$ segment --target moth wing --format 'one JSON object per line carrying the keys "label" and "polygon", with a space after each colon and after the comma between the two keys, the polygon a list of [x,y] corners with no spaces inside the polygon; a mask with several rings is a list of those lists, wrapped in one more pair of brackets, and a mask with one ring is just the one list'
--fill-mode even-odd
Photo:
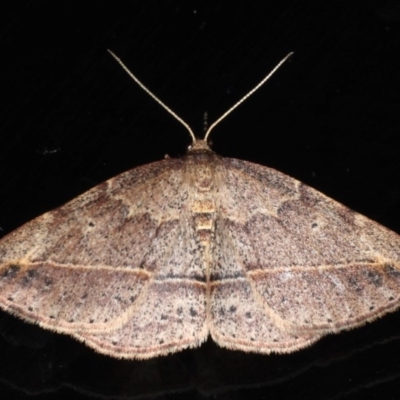
{"label": "moth wing", "polygon": [[[224,183],[220,189],[221,201],[219,205],[219,232],[215,234],[226,250],[215,248],[216,260],[212,269],[216,287],[226,287],[214,291],[213,306],[214,335],[228,347],[261,352],[288,352],[306,346],[325,334],[359,326],[399,307],[400,303],[400,237],[393,232],[357,213],[304,184],[273,169],[234,159],[223,159],[224,165],[220,172]],[[222,303],[229,311],[229,304],[223,297],[234,299],[230,315],[231,327],[218,321]],[[270,331],[260,334],[256,341],[251,329],[261,330],[257,326],[267,326]],[[227,270],[233,271],[231,284],[225,279],[222,285],[220,278],[228,275]],[[260,316],[250,322],[253,308]],[[220,336],[224,332],[231,332],[229,339]],[[240,329],[244,330],[239,339],[234,336]],[[246,339],[245,331],[252,340]],[[255,304],[249,308],[250,301]]]}
{"label": "moth wing", "polygon": [[[37,323],[42,327],[69,334],[83,340],[91,335],[108,334],[119,329],[135,318],[149,319],[144,306],[162,278],[159,270],[168,271],[174,267],[174,254],[182,237],[191,237],[187,230],[182,231],[182,225],[187,223],[182,214],[182,203],[186,197],[184,181],[183,163],[178,160],[167,159],[130,170],[97,186],[66,204],[31,221],[0,240],[0,307],[27,321]],[[199,335],[204,324],[204,293],[199,293],[198,298],[197,334]],[[186,347],[200,338],[195,336]],[[165,345],[161,351],[167,352]],[[96,348],[101,351],[101,344]],[[114,355],[109,350],[104,352]]]}

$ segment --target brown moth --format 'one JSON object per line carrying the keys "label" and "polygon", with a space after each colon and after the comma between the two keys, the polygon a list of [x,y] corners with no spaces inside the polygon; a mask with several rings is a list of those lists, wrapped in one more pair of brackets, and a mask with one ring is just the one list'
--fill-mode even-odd
{"label": "brown moth", "polygon": [[[310,345],[324,335],[359,326],[400,307],[400,236],[298,181],[274,169],[244,161],[217,156],[207,145],[207,138],[215,125],[267,80],[289,55],[265,79],[210,127],[204,140],[197,140],[188,126],[149,91],[145,90],[187,127],[194,142],[184,158],[162,160],[127,171],[97,186],[66,204],[27,223],[0,240],[0,307],[24,320],[60,333],[68,334],[101,353],[120,358],[144,359],[198,346],[210,335],[217,344],[230,349],[261,353],[289,353]],[[142,87],[141,83],[128,71],[131,77]]]}

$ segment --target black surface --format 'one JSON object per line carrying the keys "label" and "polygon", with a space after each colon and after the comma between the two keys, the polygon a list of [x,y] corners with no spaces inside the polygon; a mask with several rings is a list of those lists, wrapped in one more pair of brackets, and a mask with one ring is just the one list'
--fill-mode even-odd
{"label": "black surface", "polygon": [[[220,155],[244,159],[274,167],[310,185],[399,233],[400,229],[400,62],[400,8],[397,1],[299,1],[291,0],[244,2],[236,6],[231,2],[158,1],[124,2],[109,1],[83,2],[58,0],[11,2],[1,9],[0,47],[1,51],[0,188],[0,226],[4,235],[29,220],[69,200],[102,181],[128,169],[162,158],[166,154],[177,156],[184,153],[190,139],[184,129],[135,85],[108,54],[106,48],[114,50],[137,76],[200,134],[204,110],[212,122],[251,88],[290,50],[296,55],[268,83],[212,133],[213,147]],[[287,356],[262,356],[220,349],[210,342],[200,348],[145,362],[114,360],[97,354],[71,339],[34,327],[2,313],[0,317],[0,398],[71,399],[101,398],[234,399],[399,399],[400,387],[400,313],[395,313],[362,328],[324,339],[309,349]]]}

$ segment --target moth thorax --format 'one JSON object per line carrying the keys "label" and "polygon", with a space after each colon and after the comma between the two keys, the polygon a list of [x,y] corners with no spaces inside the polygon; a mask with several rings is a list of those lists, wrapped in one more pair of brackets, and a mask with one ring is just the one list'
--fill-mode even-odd
{"label": "moth thorax", "polygon": [[197,190],[199,192],[207,192],[212,191],[214,185],[213,184],[213,175],[212,170],[209,165],[203,163],[199,165],[196,165],[194,177],[194,186]]}

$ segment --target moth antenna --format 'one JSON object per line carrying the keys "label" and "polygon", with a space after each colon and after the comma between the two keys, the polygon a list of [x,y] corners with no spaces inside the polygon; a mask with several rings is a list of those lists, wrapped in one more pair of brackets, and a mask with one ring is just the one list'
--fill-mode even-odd
{"label": "moth antenna", "polygon": [[154,94],[128,69],[126,65],[122,62],[120,58],[114,54],[109,48],[108,51],[111,55],[120,65],[131,78],[150,96],[178,121],[188,130],[193,142],[196,142],[196,138],[193,132],[188,124],[173,111]]}
{"label": "moth antenna", "polygon": [[291,52],[285,56],[273,69],[266,77],[251,90],[236,103],[229,109],[209,127],[205,135],[204,139],[207,143],[208,136],[209,136],[212,129],[227,116],[242,103],[248,98],[266,82],[278,69],[284,62],[294,54],[294,52]]}

